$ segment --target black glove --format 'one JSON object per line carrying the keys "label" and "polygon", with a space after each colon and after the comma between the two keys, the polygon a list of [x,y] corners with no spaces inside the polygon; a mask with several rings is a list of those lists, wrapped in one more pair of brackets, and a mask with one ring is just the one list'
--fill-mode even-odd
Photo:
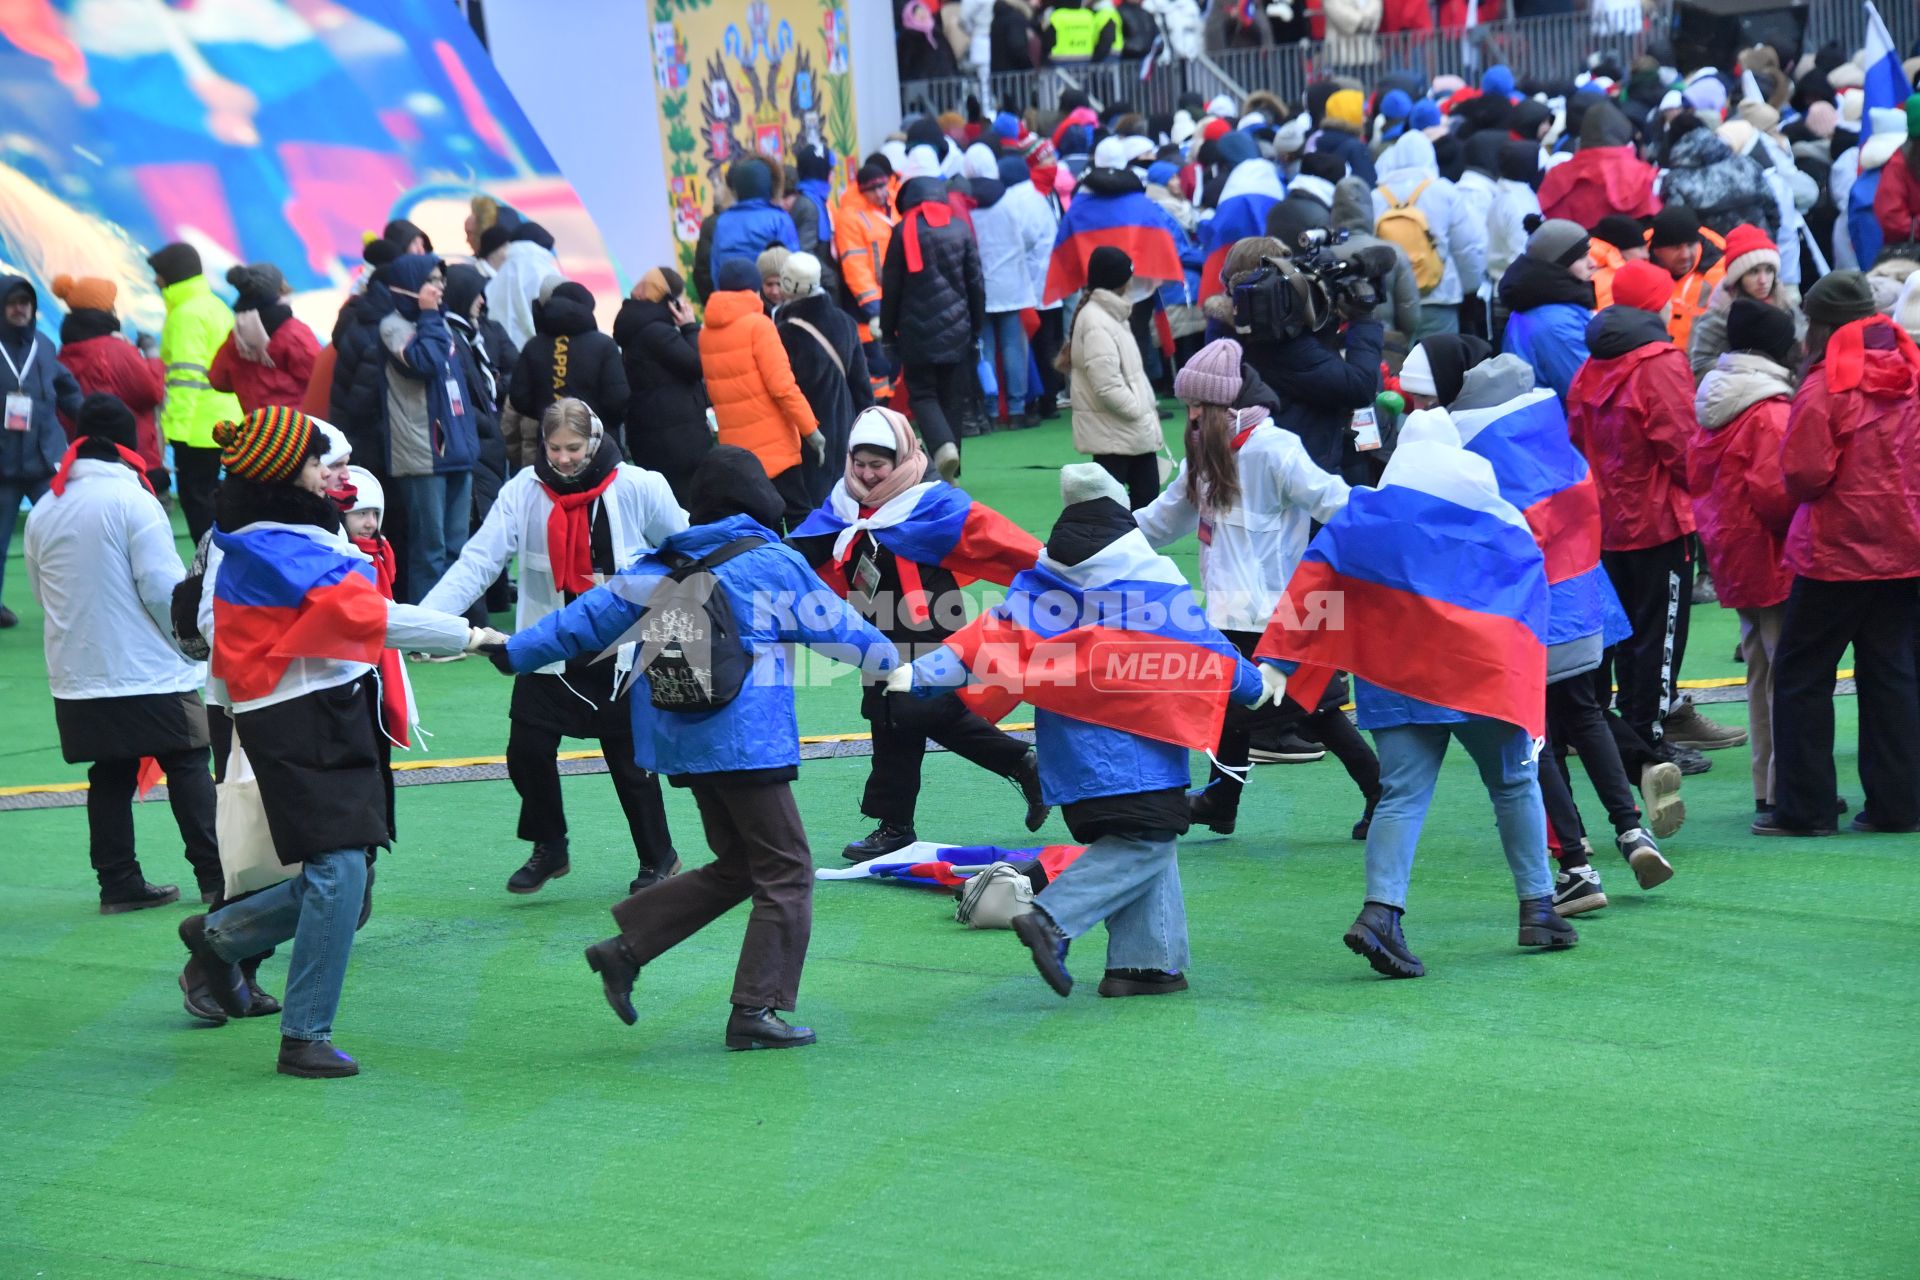
{"label": "black glove", "polygon": [[1380,296],[1371,281],[1360,281],[1352,283],[1339,300],[1335,309],[1340,318],[1350,323],[1372,319],[1375,311],[1380,302]]}
{"label": "black glove", "polygon": [[513,665],[506,644],[491,643],[479,645],[476,651],[486,656],[495,668],[503,674],[511,676],[519,674]]}

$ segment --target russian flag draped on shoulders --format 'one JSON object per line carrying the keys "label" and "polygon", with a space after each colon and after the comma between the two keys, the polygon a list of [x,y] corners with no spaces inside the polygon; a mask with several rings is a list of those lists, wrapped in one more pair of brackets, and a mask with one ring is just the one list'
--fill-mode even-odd
{"label": "russian flag draped on shoulders", "polygon": [[1076,565],[1061,565],[1043,552],[1036,566],[1013,579],[1007,599],[943,642],[973,681],[959,696],[990,722],[997,722],[1021,701],[1071,719],[1192,749],[1209,751],[1217,742],[1227,705],[1237,686],[1249,701],[1259,679],[1226,638],[1211,626],[1176,564],[1154,551],[1136,528]]}
{"label": "russian flag draped on shoulders", "polygon": [[1521,512],[1543,554],[1550,595],[1549,644],[1556,645],[1601,633],[1609,644],[1630,634],[1630,626],[1600,562],[1601,522],[1597,493],[1586,458],[1571,444],[1564,409],[1552,388],[1539,388],[1494,407],[1453,411],[1451,416],[1465,448],[1490,462],[1502,497]]}
{"label": "russian flag draped on shoulders", "polygon": [[[1265,235],[1267,213],[1285,197],[1285,189],[1275,165],[1257,154],[1257,146],[1247,134],[1229,133],[1217,141],[1224,157],[1244,151],[1250,157],[1239,160],[1230,171],[1212,217],[1200,224],[1198,231],[1205,259],[1201,272],[1201,301],[1226,291],[1221,275],[1230,248],[1242,238]],[[1232,146],[1236,140],[1244,140],[1244,146]]]}
{"label": "russian flag draped on shoulders", "polygon": [[1088,262],[1095,249],[1108,244],[1128,253],[1137,279],[1165,282],[1184,279],[1184,268],[1179,255],[1177,224],[1139,188],[1107,195],[1091,184],[1096,178],[1089,176],[1059,223],[1045,287],[1045,303],[1051,305],[1086,286]]}
{"label": "russian flag draped on shoulders", "polygon": [[1444,410],[1412,415],[1377,490],[1354,489],[1348,504],[1311,542],[1255,654],[1298,664],[1287,694],[1304,706],[1314,706],[1335,670],[1343,670],[1389,691],[1468,714],[1514,723],[1536,738],[1544,736],[1548,595],[1544,559],[1521,512],[1501,497],[1487,461],[1459,447]]}
{"label": "russian flag draped on shoulders", "polygon": [[270,696],[294,658],[319,658],[376,665],[380,660],[388,624],[387,602],[377,588],[372,563],[296,528],[262,524],[229,535],[216,529],[213,538],[224,554],[215,580],[212,674],[223,681],[236,704]]}
{"label": "russian flag draped on shoulders", "polygon": [[1035,563],[1041,549],[1039,541],[1004,516],[974,500],[962,490],[937,479],[917,484],[865,514],[842,480],[836,483],[825,505],[813,511],[791,537],[834,536],[833,555],[821,569],[821,576],[844,597],[848,588],[845,570],[863,531],[897,557],[905,591],[919,590],[912,566],[938,566],[953,573],[960,586],[980,578],[1004,586]]}

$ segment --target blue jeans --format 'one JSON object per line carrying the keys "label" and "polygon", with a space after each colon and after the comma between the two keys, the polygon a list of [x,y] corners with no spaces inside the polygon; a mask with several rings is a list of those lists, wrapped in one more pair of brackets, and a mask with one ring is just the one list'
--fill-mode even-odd
{"label": "blue jeans", "polygon": [[301,874],[208,915],[205,936],[216,954],[233,962],[268,951],[292,938],[293,946],[283,1001],[281,1035],[295,1039],[322,1040],[330,1038],[364,896],[367,873],[366,850],[347,847],[309,857]]}
{"label": "blue jeans", "polygon": [[1478,719],[1455,723],[1402,725],[1372,731],[1380,762],[1382,792],[1366,841],[1366,900],[1403,909],[1420,832],[1432,800],[1436,779],[1451,738],[1458,738],[1473,759],[1492,800],[1500,839],[1521,900],[1551,894],[1553,881],[1548,864],[1544,810],[1530,741],[1524,730],[1502,722]]}
{"label": "blue jeans", "polygon": [[1029,350],[1020,311],[986,313],[986,326],[982,336],[989,360],[997,349],[999,357],[1001,384],[1009,416],[1024,412],[1028,396],[1028,380]]}
{"label": "blue jeans", "polygon": [[1082,855],[1036,896],[1035,902],[1069,938],[1079,937],[1104,920],[1108,932],[1107,969],[1151,969],[1182,973],[1189,964],[1189,939],[1177,863],[1177,844],[1171,832],[1157,831],[1128,836],[1106,835],[1092,842]]}
{"label": "blue jeans", "polygon": [[471,529],[472,475],[470,471],[430,476],[397,478],[391,482],[403,488],[407,523],[408,597],[417,604],[457,560]]}
{"label": "blue jeans", "polygon": [[0,602],[4,601],[4,579],[7,557],[19,518],[20,507],[23,500],[36,504],[49,490],[49,480],[27,481],[0,479]]}

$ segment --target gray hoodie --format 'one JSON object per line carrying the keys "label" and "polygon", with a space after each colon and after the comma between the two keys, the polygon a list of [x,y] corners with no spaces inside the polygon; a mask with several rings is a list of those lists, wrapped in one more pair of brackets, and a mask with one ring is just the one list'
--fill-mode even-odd
{"label": "gray hoodie", "polygon": [[1403,335],[1412,335],[1420,324],[1421,306],[1420,296],[1411,265],[1402,249],[1373,235],[1372,191],[1363,178],[1348,176],[1336,184],[1331,216],[1334,229],[1349,231],[1346,248],[1354,250],[1371,245],[1391,248],[1397,264],[1385,283],[1385,300],[1391,311],[1380,318],[1385,325]]}

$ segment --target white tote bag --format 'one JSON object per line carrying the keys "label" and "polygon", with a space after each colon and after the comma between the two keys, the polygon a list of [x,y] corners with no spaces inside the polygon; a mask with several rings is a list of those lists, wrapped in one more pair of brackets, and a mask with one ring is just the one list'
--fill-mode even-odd
{"label": "white tote bag", "polygon": [[292,877],[301,867],[283,865],[276,854],[255,775],[236,734],[229,757],[226,778],[217,788],[216,831],[227,899],[264,889]]}

